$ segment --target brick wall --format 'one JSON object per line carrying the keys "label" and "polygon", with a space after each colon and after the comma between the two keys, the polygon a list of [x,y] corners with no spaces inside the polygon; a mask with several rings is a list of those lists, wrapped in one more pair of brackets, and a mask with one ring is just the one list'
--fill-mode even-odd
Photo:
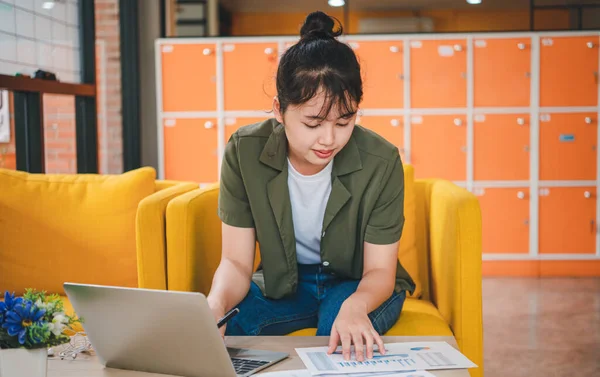
{"label": "brick wall", "polygon": [[[99,172],[115,174],[123,171],[122,158],[121,80],[120,73],[120,57],[118,0],[95,0],[96,21],[96,57],[97,91],[98,162]],[[74,97],[59,95],[45,95],[43,108],[44,116],[45,158],[47,173],[76,173],[75,112]],[[12,94],[11,97],[11,139],[9,143],[0,143],[0,167],[12,169],[16,169],[14,122],[14,113],[12,109]]]}
{"label": "brick wall", "polygon": [[95,0],[96,42],[96,56],[98,95],[97,107],[98,117],[98,124],[99,168],[101,173],[119,173],[123,171],[122,156],[122,128],[121,105],[121,68],[120,63],[119,0]]}
{"label": "brick wall", "polygon": [[13,99],[11,94],[9,93],[10,124],[10,143],[0,143],[0,168],[16,169],[16,162],[15,147],[14,136],[15,132],[14,125],[14,112]]}

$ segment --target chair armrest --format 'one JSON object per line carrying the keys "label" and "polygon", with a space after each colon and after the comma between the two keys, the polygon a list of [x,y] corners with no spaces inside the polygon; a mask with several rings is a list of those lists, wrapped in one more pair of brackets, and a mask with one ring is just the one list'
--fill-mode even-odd
{"label": "chair armrest", "polygon": [[432,184],[429,208],[429,234],[431,299],[451,328],[461,351],[479,367],[470,369],[471,376],[483,376],[483,331],[482,308],[482,275],[481,271],[482,257],[482,228],[480,208],[477,198],[470,192],[448,181],[438,180]]}
{"label": "chair armrest", "polygon": [[165,215],[167,205],[173,198],[197,188],[198,184],[181,182],[163,182],[157,181],[157,187],[165,187],[144,198],[139,204],[136,216],[136,243],[138,278],[138,284],[139,288],[156,289],[166,289],[166,244]]}
{"label": "chair armrest", "polygon": [[193,190],[174,199],[168,204],[166,216],[167,226],[167,277],[169,290],[209,293],[213,276],[220,262],[221,254],[221,222],[217,215],[219,188],[218,183],[204,188]]}

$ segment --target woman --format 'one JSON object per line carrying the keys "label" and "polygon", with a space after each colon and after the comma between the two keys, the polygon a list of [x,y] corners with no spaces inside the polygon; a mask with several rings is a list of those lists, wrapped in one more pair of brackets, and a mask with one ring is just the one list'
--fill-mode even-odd
{"label": "woman", "polygon": [[[233,135],[227,144],[222,164],[218,212],[222,222],[222,259],[216,272],[208,299],[215,318],[219,318],[236,306],[241,310],[221,331],[226,335],[284,335],[307,327],[317,327],[317,335],[330,335],[329,352],[334,352],[341,341],[343,357],[349,361],[351,345],[354,345],[356,359],[372,358],[374,345],[385,353],[381,337],[397,320],[401,312],[407,290],[413,293],[414,282],[398,261],[397,252],[403,226],[404,176],[398,149],[379,136],[355,124],[357,111],[362,98],[362,84],[359,64],[351,48],[335,39],[342,33],[341,28],[334,32],[334,20],[320,11],[308,15],[301,30],[301,40],[282,55],[277,74],[277,95],[273,104],[275,118],[242,128]],[[261,267],[253,273],[256,240],[260,243]]]}

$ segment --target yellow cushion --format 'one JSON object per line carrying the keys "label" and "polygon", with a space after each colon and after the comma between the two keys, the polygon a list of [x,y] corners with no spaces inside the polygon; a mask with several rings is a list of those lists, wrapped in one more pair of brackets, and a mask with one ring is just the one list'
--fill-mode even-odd
{"label": "yellow cushion", "polygon": [[[407,298],[400,317],[396,324],[384,335],[389,336],[453,336],[453,333],[438,311],[430,301]],[[289,334],[289,336],[316,336],[316,328],[307,328]]]}
{"label": "yellow cushion", "polygon": [[412,165],[404,165],[405,192],[404,209],[405,222],[402,235],[400,241],[398,257],[402,265],[407,271],[415,283],[416,287],[415,292],[409,297],[420,298],[422,291],[422,286],[419,271],[418,255],[416,245],[416,197],[415,192],[414,169]]}
{"label": "yellow cushion", "polygon": [[36,174],[0,169],[0,229],[2,233],[0,240],[0,281],[1,289],[22,294],[25,288],[32,288],[53,293],[63,293],[62,285],[65,281],[96,284],[137,287],[135,218],[138,205],[141,200],[155,191],[155,171],[151,168],[142,168],[119,175],[102,175],[88,174],[56,175]]}
{"label": "yellow cushion", "polygon": [[385,335],[392,336],[453,336],[452,331],[437,309],[430,301],[407,298],[404,304],[399,320]]}

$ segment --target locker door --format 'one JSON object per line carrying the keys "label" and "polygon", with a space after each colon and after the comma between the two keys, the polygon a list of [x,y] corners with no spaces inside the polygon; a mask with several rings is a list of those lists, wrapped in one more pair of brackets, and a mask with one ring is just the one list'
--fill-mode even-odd
{"label": "locker door", "polygon": [[359,60],[363,78],[363,101],[361,105],[362,109],[403,108],[404,95],[403,56],[403,41],[361,41],[359,42],[349,42]]}
{"label": "locker door", "polygon": [[163,111],[168,112],[197,111],[216,111],[216,46],[212,44],[173,44],[161,46],[162,74],[162,93]]}
{"label": "locker door", "polygon": [[529,190],[525,188],[475,188],[474,193],[478,196],[482,214],[482,245],[484,253],[528,253],[529,249]]}
{"label": "locker door", "polygon": [[402,160],[405,160],[404,147],[404,131],[403,116],[363,116],[356,120],[358,124],[375,132],[399,148]]}
{"label": "locker door", "polygon": [[540,119],[540,180],[596,180],[597,119],[597,115],[592,113],[579,113],[577,114],[541,114]]}
{"label": "locker door", "polygon": [[482,115],[474,115],[474,180],[529,180],[530,137],[529,115],[490,114]]}
{"label": "locker door", "polygon": [[467,78],[466,45],[466,40],[424,41],[415,41],[410,41],[411,53],[411,105],[415,108],[439,108],[466,107]]}
{"label": "locker door", "polygon": [[474,39],[474,107],[528,107],[530,100],[531,40],[527,37],[517,39]]}
{"label": "locker door", "polygon": [[165,119],[164,124],[164,144],[165,178],[172,180],[186,180],[201,183],[210,183],[218,181],[217,134],[217,119]]}
{"label": "locker door", "polygon": [[559,253],[595,253],[595,244],[597,224],[595,223],[596,215],[596,189],[592,187],[554,187],[540,189],[540,217],[539,224],[540,228],[539,251],[546,254]]}
{"label": "locker door", "polygon": [[411,120],[412,134],[412,162],[415,167],[415,178],[441,178],[456,181],[466,181],[466,116],[430,115],[427,116],[413,116]]}
{"label": "locker door", "polygon": [[540,41],[540,105],[544,107],[585,106],[596,106],[598,102],[598,60],[599,56],[598,45],[598,36],[588,37],[542,37]]}
{"label": "locker door", "polygon": [[225,144],[230,140],[231,135],[241,127],[253,124],[259,122],[264,121],[270,117],[266,116],[264,117],[246,117],[242,118],[228,117],[225,118]]}
{"label": "locker door", "polygon": [[278,61],[277,43],[243,43],[231,44],[225,43],[223,47],[224,77],[224,105],[226,111],[253,110],[271,110],[273,98],[276,94],[275,80]]}

